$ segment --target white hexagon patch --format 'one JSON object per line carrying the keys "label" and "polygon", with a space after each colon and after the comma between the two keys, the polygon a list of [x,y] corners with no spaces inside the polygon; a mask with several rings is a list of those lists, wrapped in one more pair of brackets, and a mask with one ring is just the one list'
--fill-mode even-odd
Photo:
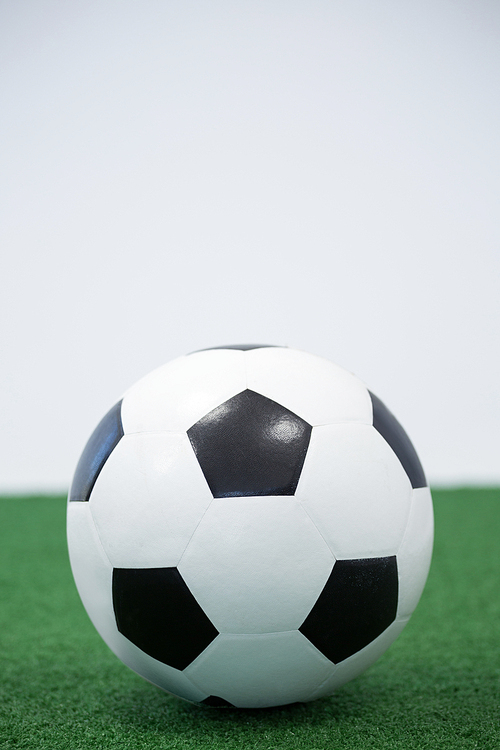
{"label": "white hexagon patch", "polygon": [[313,523],[294,497],[268,497],[223,498],[214,500],[195,532],[178,566],[180,572],[198,602],[219,631],[237,633],[260,633],[291,630],[300,626],[325,585],[334,563],[334,557]]}
{"label": "white hexagon patch", "polygon": [[155,370],[140,380],[125,393],[121,410],[122,423],[125,434],[152,431],[185,431],[214,408],[246,388],[244,352],[232,350],[217,350],[200,352],[179,358]]}
{"label": "white hexagon patch", "polygon": [[176,566],[195,529],[212,500],[211,493],[186,435],[177,433],[145,433],[124,436],[113,451],[98,477],[90,498],[90,505],[101,542],[113,566],[119,568]]}
{"label": "white hexagon patch", "polygon": [[431,561],[434,531],[434,525],[432,501],[430,489],[427,487],[414,489],[410,516],[402,543],[397,555],[400,589],[398,611],[398,617],[409,617],[413,612],[419,600],[425,585]]}
{"label": "white hexagon patch", "polygon": [[203,691],[226,700],[238,707],[257,708],[310,700],[312,694],[331,672],[332,664],[298,631],[257,635],[220,635],[210,645],[184,672]]}
{"label": "white hexagon patch", "polygon": [[372,426],[357,424],[324,425],[313,428],[308,451],[295,496],[302,501],[304,507],[331,548],[337,560],[387,556],[396,554],[404,534],[410,510],[412,491],[409,479],[395,454],[387,443]]}
{"label": "white hexagon patch", "polygon": [[251,389],[283,405],[313,426],[343,422],[372,423],[372,406],[368,391],[364,385],[357,377],[337,365],[322,358],[294,349],[273,347],[256,349],[245,352],[248,386]]}

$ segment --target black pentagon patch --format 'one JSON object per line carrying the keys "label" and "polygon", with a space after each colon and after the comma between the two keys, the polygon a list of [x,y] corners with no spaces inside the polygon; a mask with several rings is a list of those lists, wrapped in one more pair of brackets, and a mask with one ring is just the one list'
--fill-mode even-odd
{"label": "black pentagon patch", "polygon": [[231,345],[227,345],[223,346],[211,347],[193,352],[191,354],[205,351],[209,351],[223,349],[239,350],[246,351],[254,349],[263,348],[279,348],[274,345],[260,344],[235,344]]}
{"label": "black pentagon patch", "polygon": [[191,427],[187,432],[205,477],[214,497],[229,497],[283,495],[292,495],[295,491],[308,447],[312,427],[298,416],[274,401],[251,390],[245,390],[217,407]]}
{"label": "black pentagon patch", "polygon": [[116,567],[113,571],[112,590],[113,604],[118,630],[141,650],[161,662],[181,670],[188,666],[217,636],[218,632],[199,605],[176,568],[125,569]]}
{"label": "black pentagon patch", "polygon": [[398,601],[398,576],[396,556],[387,557],[337,561],[327,582],[310,613],[299,629],[328,659],[335,663],[342,661],[366,646],[378,636],[395,620]]}
{"label": "black pentagon patch", "polygon": [[235,707],[233,704],[218,696],[209,696],[201,702],[201,705],[204,705],[212,707]]}
{"label": "black pentagon patch", "polygon": [[121,407],[122,401],[119,401],[102,419],[90,437],[85,447],[77,465],[71,486],[69,498],[70,501],[88,501],[95,482],[106,461],[124,433],[121,418]]}
{"label": "black pentagon patch", "polygon": [[422,466],[415,450],[408,436],[402,426],[379,398],[370,392],[373,409],[373,426],[377,430],[390,446],[398,458],[409,478],[413,488],[419,488],[428,486],[426,480]]}

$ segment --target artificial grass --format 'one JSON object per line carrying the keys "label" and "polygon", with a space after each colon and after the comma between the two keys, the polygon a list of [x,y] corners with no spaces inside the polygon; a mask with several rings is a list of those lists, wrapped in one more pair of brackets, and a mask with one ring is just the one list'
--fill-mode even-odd
{"label": "artificial grass", "polygon": [[65,498],[54,497],[1,498],[0,608],[0,748],[68,749],[93,748],[175,749],[322,750],[440,748],[494,750],[500,747],[500,600],[499,567],[500,489],[434,490],[436,533],[433,566],[421,602],[401,636],[372,668],[331,696],[312,703],[265,710],[213,709],[195,706],[160,691],[122,665],[101,640],[85,614],[72,580],[67,556],[65,536]]}

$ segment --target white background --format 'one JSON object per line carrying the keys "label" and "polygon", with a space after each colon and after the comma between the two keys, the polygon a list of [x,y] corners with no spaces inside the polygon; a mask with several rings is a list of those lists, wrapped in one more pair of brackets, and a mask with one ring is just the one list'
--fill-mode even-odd
{"label": "white background", "polygon": [[394,412],[412,438],[433,484],[500,483],[499,385],[500,4],[494,0],[226,0],[141,0],[134,1],[3,0],[0,4],[0,240],[1,246],[0,491],[65,490],[88,434],[125,389],[155,366],[189,351],[225,343],[256,342],[291,345],[331,359],[356,373]]}

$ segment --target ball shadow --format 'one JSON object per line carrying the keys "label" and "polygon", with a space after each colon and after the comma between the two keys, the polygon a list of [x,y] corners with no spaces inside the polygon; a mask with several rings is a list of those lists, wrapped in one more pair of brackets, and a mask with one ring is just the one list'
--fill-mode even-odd
{"label": "ball shadow", "polygon": [[117,723],[147,732],[158,732],[171,736],[189,733],[203,733],[205,740],[209,735],[213,741],[222,740],[232,734],[252,730],[260,732],[283,730],[304,725],[308,727],[337,722],[362,714],[375,696],[359,685],[353,689],[340,691],[332,696],[307,703],[295,703],[282,706],[257,709],[246,709],[230,707],[212,707],[193,704],[163,692],[151,685],[138,686],[102,704],[102,710],[108,714],[110,722]]}

